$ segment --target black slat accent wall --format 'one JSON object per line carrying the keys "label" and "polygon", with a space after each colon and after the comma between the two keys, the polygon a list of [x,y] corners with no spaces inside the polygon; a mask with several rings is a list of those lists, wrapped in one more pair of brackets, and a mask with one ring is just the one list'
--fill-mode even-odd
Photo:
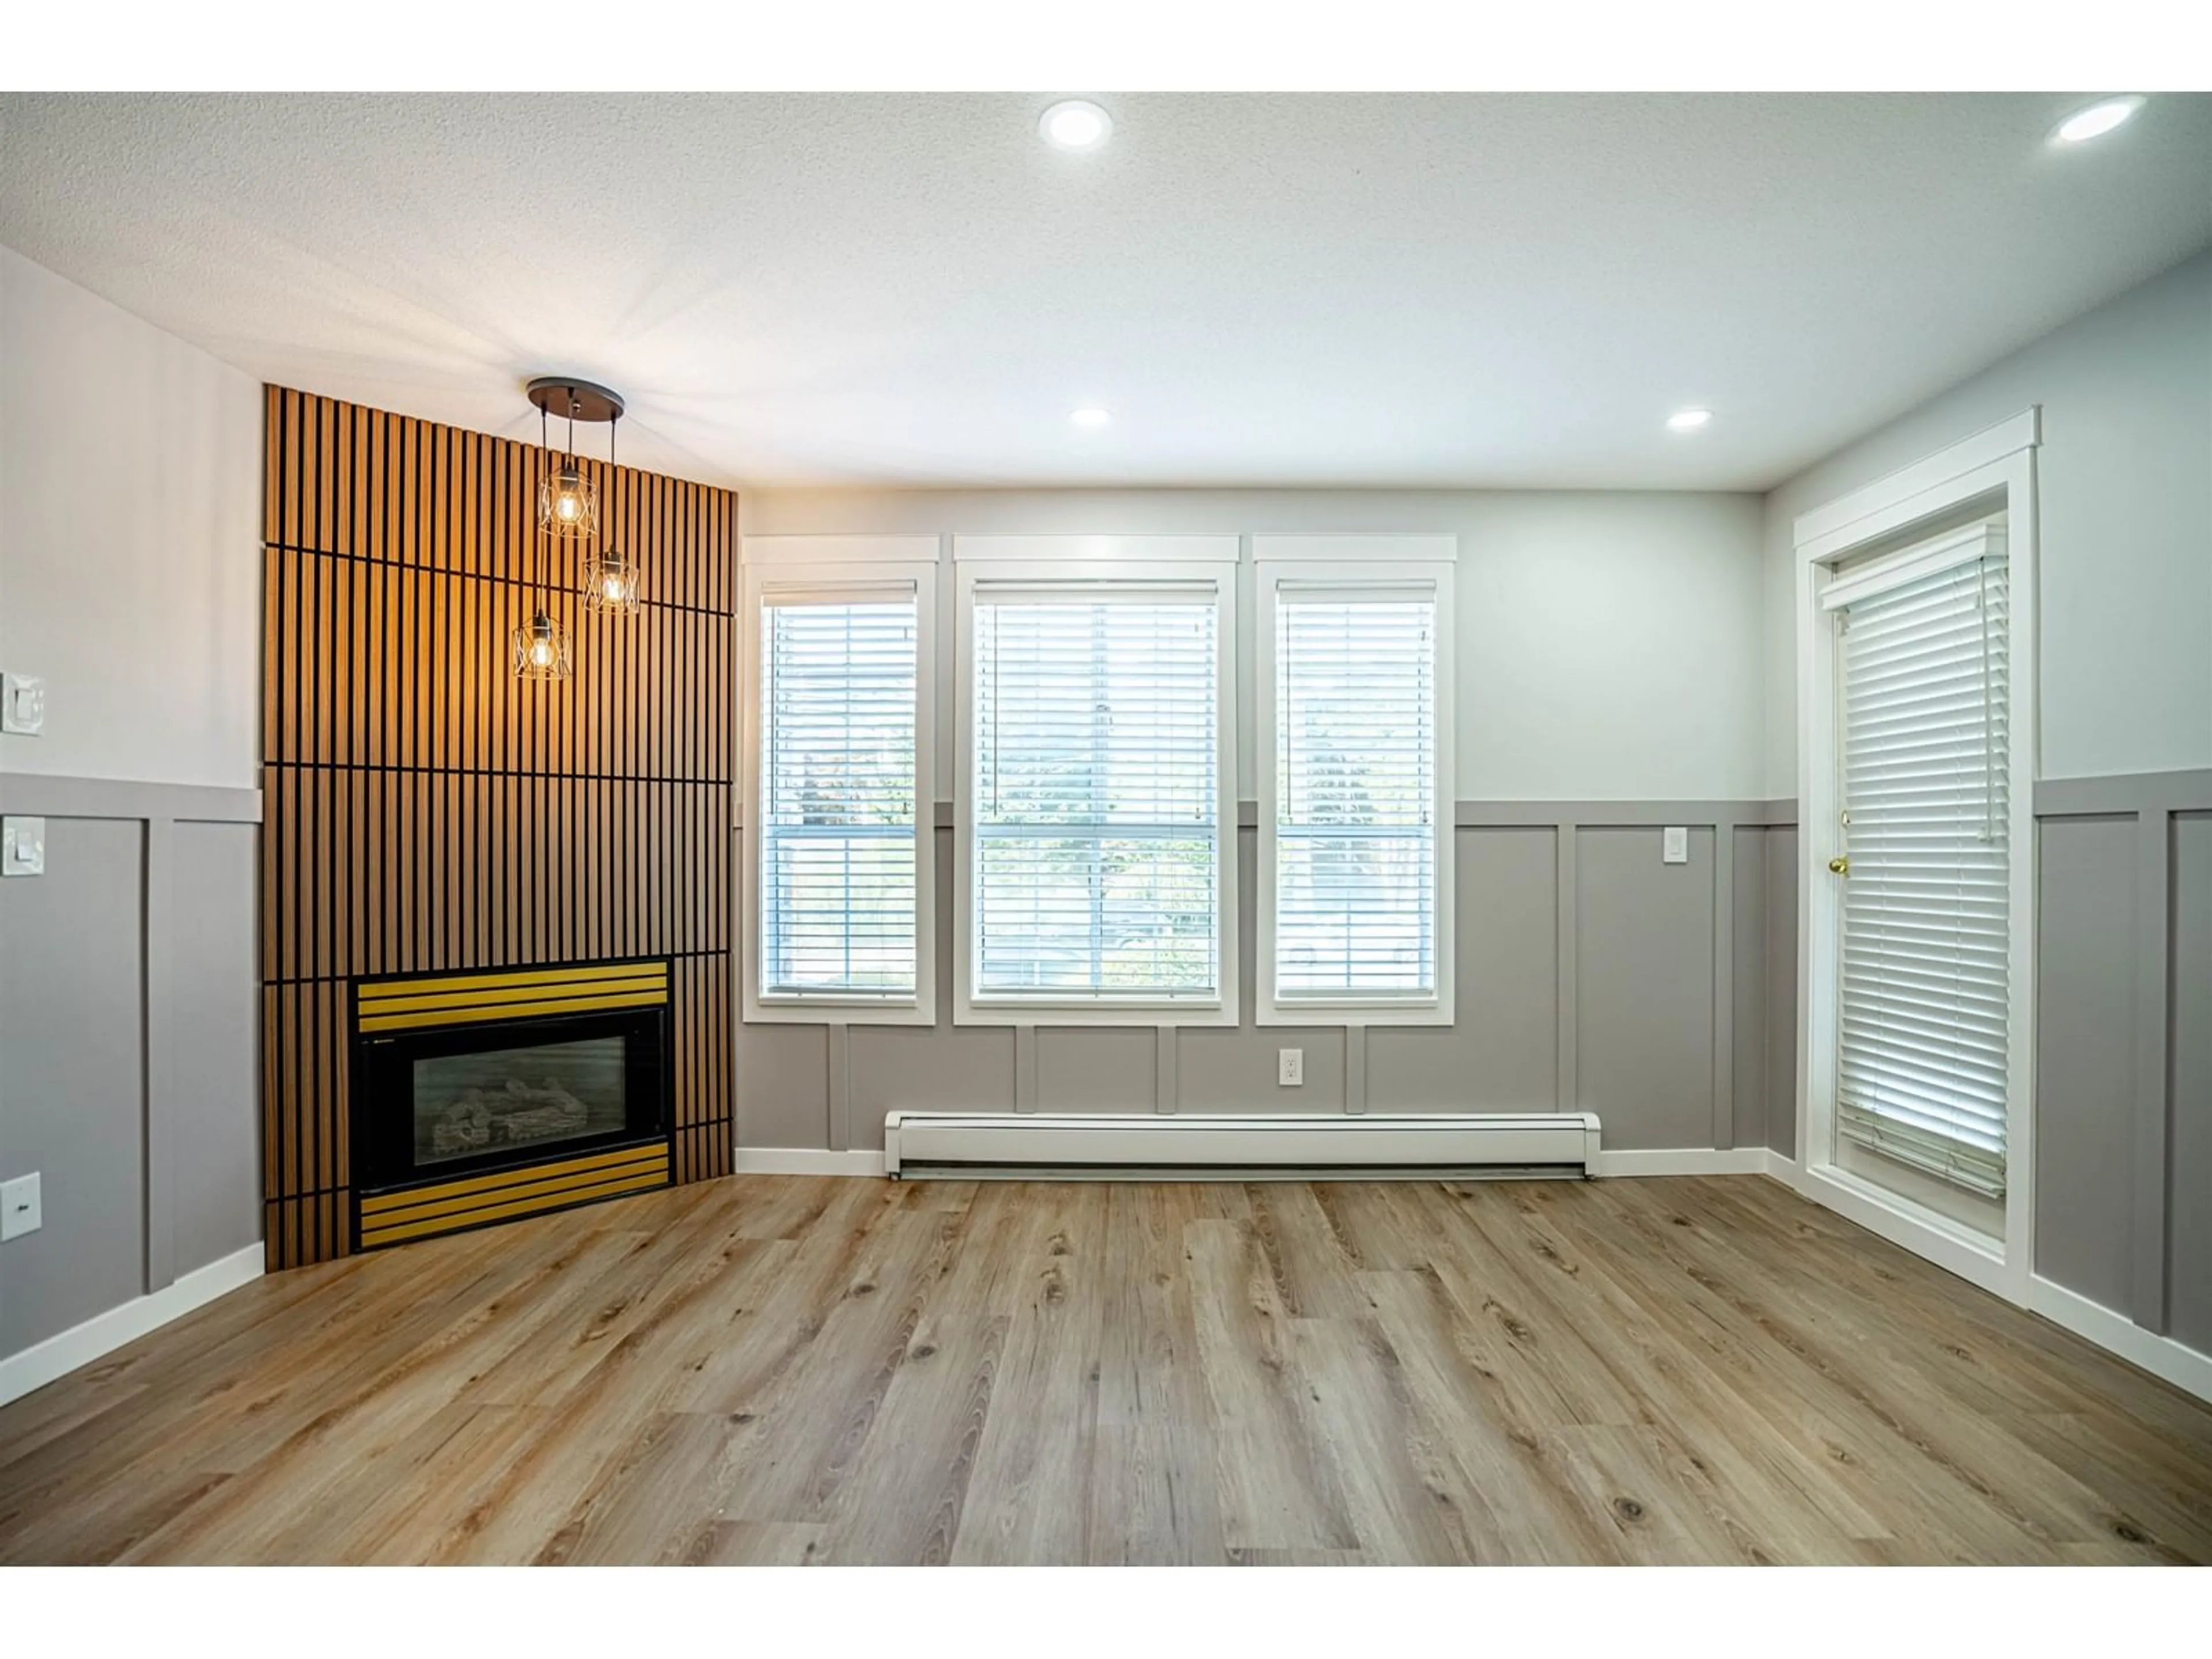
{"label": "black slat accent wall", "polygon": [[[733,695],[737,496],[721,489],[587,461],[600,495],[603,532],[640,559],[646,605],[630,618],[595,617],[577,603],[578,553],[540,544],[534,516],[543,452],[524,445],[274,386],[267,388],[263,665],[262,1040],[265,1237],[272,1267],[293,1267],[347,1254],[353,1200],[349,1165],[348,1012],[354,976],[667,955],[674,959],[672,1030],[677,1181],[727,1174],[732,1154]],[[509,631],[529,615],[532,560],[548,559],[555,613],[572,635],[574,674],[565,682],[521,682],[509,670]]]}

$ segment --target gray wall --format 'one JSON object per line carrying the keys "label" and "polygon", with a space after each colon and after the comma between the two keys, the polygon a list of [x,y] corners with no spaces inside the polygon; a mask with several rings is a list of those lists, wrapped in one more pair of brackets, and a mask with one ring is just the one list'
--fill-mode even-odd
{"label": "gray wall", "polygon": [[[1771,1111],[1765,1008],[1771,841],[1794,838],[1763,802],[1462,803],[1456,836],[1456,1022],[1449,1028],[1256,1027],[1249,971],[1237,1028],[956,1027],[950,1012],[953,927],[939,927],[939,1017],[933,1028],[753,1024],[741,1028],[738,1052],[739,1144],[750,1147],[876,1149],[887,1109],[1216,1112],[1585,1109],[1600,1113],[1609,1149],[1705,1148],[1764,1145]],[[1255,833],[1241,831],[1241,948],[1249,964],[1253,949]],[[938,835],[939,915],[951,917],[952,829]],[[1662,864],[1661,827],[1691,825],[1689,863]],[[1276,1084],[1278,1048],[1303,1048],[1306,1082],[1295,1089]]]}
{"label": "gray wall", "polygon": [[[1766,498],[1766,789],[1778,796],[1795,792],[1797,733],[1795,517],[2029,407],[2043,411],[2037,470],[2039,750],[2017,769],[2036,779],[2036,1272],[2146,1327],[2212,1353],[2212,249],[2046,336],[1781,485]],[[1794,1066],[1795,1024],[1782,1018],[1783,897],[1796,872],[1780,871],[1769,903],[1771,1069],[1784,1076]],[[1792,1151],[1794,1108],[1769,1120],[1769,1145]]]}
{"label": "gray wall", "polygon": [[0,1358],[12,1355],[255,1243],[260,1233],[258,1113],[255,1086],[255,792],[0,775],[0,811],[46,817],[46,873],[0,881],[0,1163],[8,1176],[40,1172],[44,1227],[0,1249]]}
{"label": "gray wall", "polygon": [[1781,485],[1766,498],[1766,794],[1790,795],[1797,790],[1793,520],[1806,512],[2035,404],[2042,408],[2042,442],[2036,453],[2039,541],[2040,752],[2032,775],[2042,777],[2104,776],[2212,767],[2212,249],[2069,323]]}
{"label": "gray wall", "polygon": [[[1449,1029],[1257,1028],[1252,1020],[1255,836],[1240,842],[1243,1009],[1237,1029],[955,1028],[950,1018],[952,831],[939,835],[939,1009],[933,1029],[746,1025],[738,1044],[740,1145],[859,1149],[878,1146],[887,1109],[1233,1111],[1588,1109],[1602,1115],[1607,1146],[1628,1149],[1762,1145],[1768,1120],[1761,953],[1740,943],[1766,933],[1765,868],[1765,811],[1753,797],[1762,760],[1759,501],[1714,494],[1250,489],[748,491],[740,514],[746,535],[1304,532],[1449,532],[1458,536],[1456,789],[1467,805],[1457,835],[1457,1019]],[[952,696],[949,580],[941,594],[937,793],[952,793]],[[1659,827],[1694,825],[1690,865],[1660,864]],[[1240,793],[1251,794],[1255,699],[1241,698]],[[1274,1081],[1279,1047],[1304,1048],[1306,1084],[1286,1090]],[[1253,669],[1248,625],[1240,641],[1240,686]]]}
{"label": "gray wall", "polygon": [[46,875],[0,880],[0,1179],[40,1174],[44,1227],[0,1246],[0,1359],[252,1244],[259,1237],[254,918],[260,638],[261,391],[252,378],[9,251],[0,247],[0,668],[46,679],[46,731],[0,736],[0,811],[48,817]]}
{"label": "gray wall", "polygon": [[2046,783],[2038,789],[2036,1269],[2039,1273],[2148,1328],[2212,1353],[2212,771]]}
{"label": "gray wall", "polygon": [[[1479,799],[1756,798],[1762,793],[1761,507],[1759,496],[1715,492],[1212,489],[756,490],[740,496],[744,535],[870,534],[1448,533],[1457,536],[1455,792]],[[949,564],[940,574],[938,795],[952,795],[952,586]],[[1240,698],[1239,794],[1253,796],[1256,698]],[[1241,577],[1246,622],[1239,644],[1239,686],[1251,685],[1250,564]]]}
{"label": "gray wall", "polygon": [[46,678],[50,708],[42,735],[0,733],[0,771],[252,787],[258,781],[262,392],[254,379],[17,254],[0,246],[0,667]]}

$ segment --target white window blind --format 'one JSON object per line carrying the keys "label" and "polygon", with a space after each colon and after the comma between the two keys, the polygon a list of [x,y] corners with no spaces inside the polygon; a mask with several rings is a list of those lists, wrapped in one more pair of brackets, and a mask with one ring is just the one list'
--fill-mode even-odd
{"label": "white window blind", "polygon": [[1210,1000],[1219,996],[1220,777],[1218,600],[1212,585],[1169,584],[1063,590],[985,583],[975,589],[972,628],[973,981],[975,996],[1004,1000]]}
{"label": "white window blind", "polygon": [[759,856],[763,988],[767,994],[914,995],[916,984],[916,784],[917,605],[912,588],[833,598],[768,596],[763,605]]}
{"label": "white window blind", "polygon": [[1285,581],[1276,592],[1274,656],[1274,968],[1277,1001],[1434,996],[1437,993],[1437,603],[1434,590],[1356,592]]}
{"label": "white window blind", "polygon": [[1838,1133],[1960,1187],[1994,1197],[2004,1193],[2008,1078],[2008,875],[2007,567],[2001,557],[1984,556],[1851,604],[1839,613],[1844,833],[1850,867],[1844,884]]}

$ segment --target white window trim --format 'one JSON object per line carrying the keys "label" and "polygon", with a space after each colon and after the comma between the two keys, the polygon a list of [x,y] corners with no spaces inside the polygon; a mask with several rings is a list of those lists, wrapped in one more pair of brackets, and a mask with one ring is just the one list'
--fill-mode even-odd
{"label": "white window trim", "polygon": [[[1253,538],[1255,558],[1255,787],[1257,801],[1257,1025],[1449,1026],[1455,1019],[1455,595],[1456,538],[1447,536],[1257,536]],[[1348,589],[1413,582],[1434,584],[1437,617],[1435,682],[1434,876],[1436,994],[1431,998],[1278,998],[1275,954],[1278,807],[1274,648],[1279,586],[1285,582],[1340,584]]]}
{"label": "white window trim", "polygon": [[[744,544],[738,665],[743,742],[741,962],[742,1017],[745,1022],[930,1026],[937,1022],[934,784],[938,544],[936,537],[793,537],[748,538]],[[761,799],[762,710],[757,677],[764,598],[775,590],[833,594],[839,589],[880,588],[889,583],[914,585],[917,619],[915,742],[915,992],[908,997],[820,993],[763,994],[760,905],[763,811]]]}
{"label": "white window trim", "polygon": [[954,537],[952,557],[957,563],[1012,562],[1056,564],[1073,561],[1107,568],[1092,574],[1115,579],[1119,573],[1112,568],[1132,563],[1236,563],[1240,543],[1236,534],[1101,535],[1029,534],[1001,535],[960,535]]}
{"label": "white window trim", "polygon": [[[2033,1248],[2034,781],[2040,768],[2037,726],[2037,526],[2034,455],[2039,439],[2039,411],[2034,408],[1798,518],[1795,525],[1799,730],[1800,877],[1796,1185],[1802,1193],[1894,1243],[2020,1305],[2032,1295]],[[1857,550],[1984,498],[2005,514],[2009,582],[2008,764],[2011,768],[2006,1185],[2002,1238],[1995,1240],[1835,1164],[1833,1135],[1841,896],[1827,862],[1839,854],[1837,647],[1828,600],[1929,556],[1918,547],[1839,575],[1836,568]],[[1971,531],[1942,540],[1964,543]]]}
{"label": "white window trim", "polygon": [[[954,1024],[965,1025],[1234,1026],[1238,1024],[1237,901],[1237,537],[955,537],[956,724],[954,908],[960,930],[954,951]],[[974,614],[977,581],[1042,583],[1212,581],[1216,592],[1218,688],[1217,870],[1218,995],[1211,999],[982,998],[973,995],[975,927],[973,871],[975,816],[974,796]]]}

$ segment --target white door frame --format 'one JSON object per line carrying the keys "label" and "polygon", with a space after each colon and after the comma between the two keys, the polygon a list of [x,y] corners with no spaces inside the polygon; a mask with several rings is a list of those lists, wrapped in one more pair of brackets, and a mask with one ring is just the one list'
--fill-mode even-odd
{"label": "white door frame", "polygon": [[[2033,1257],[2033,781],[2038,772],[2035,450],[2039,441],[2039,410],[2033,408],[1800,517],[1794,523],[1800,828],[1796,1188],[1868,1229],[2018,1304],[2029,1302]],[[1840,848],[1835,634],[1820,598],[1838,561],[1984,498],[2008,516],[2010,821],[2007,1172],[2003,1238],[1997,1242],[1836,1165],[1833,1138],[1841,908],[1838,880],[1826,867]]]}

